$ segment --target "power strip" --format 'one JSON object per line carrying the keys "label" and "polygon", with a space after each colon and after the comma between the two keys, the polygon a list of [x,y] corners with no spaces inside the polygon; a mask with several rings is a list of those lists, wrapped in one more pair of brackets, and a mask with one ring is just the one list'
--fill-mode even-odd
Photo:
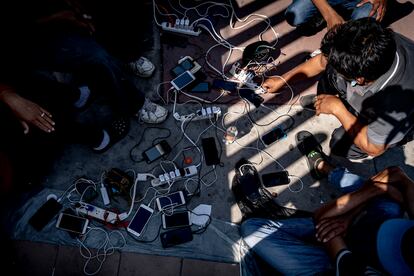
{"label": "power strip", "polygon": [[86,215],[108,223],[114,224],[119,221],[119,219],[118,214],[87,203],[81,202],[80,203],[80,207],[79,205],[76,209],[77,213]]}
{"label": "power strip", "polygon": [[214,107],[209,107],[200,109],[193,113],[186,115],[179,115],[177,112],[173,115],[175,119],[181,121],[185,119],[187,120],[196,121],[208,119],[212,119],[212,118],[221,116],[221,109],[220,107],[212,106]]}
{"label": "power strip", "polygon": [[199,36],[201,32],[201,30],[199,30],[195,31],[193,27],[189,24],[189,20],[187,18],[186,20],[182,19],[177,19],[175,24],[174,25],[168,22],[162,22],[161,25],[162,30],[172,32],[184,34],[194,36]]}
{"label": "power strip", "polygon": [[163,174],[158,176],[158,178],[151,180],[151,185],[154,187],[165,184],[171,181],[175,181],[183,178],[192,176],[197,174],[197,167],[193,165],[182,169],[177,169],[168,173]]}

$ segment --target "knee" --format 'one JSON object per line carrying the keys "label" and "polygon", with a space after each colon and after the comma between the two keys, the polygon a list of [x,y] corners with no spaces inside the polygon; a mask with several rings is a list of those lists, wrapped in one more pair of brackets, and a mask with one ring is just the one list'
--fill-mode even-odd
{"label": "knee", "polygon": [[297,2],[293,2],[286,10],[285,14],[285,18],[288,24],[292,26],[296,27],[299,25],[304,23],[306,18],[302,5],[297,4]]}
{"label": "knee", "polygon": [[[362,18],[368,17],[373,7],[371,3],[366,3],[360,7],[356,7],[352,13],[351,18],[353,20],[359,19]],[[375,13],[374,16],[376,16]]]}

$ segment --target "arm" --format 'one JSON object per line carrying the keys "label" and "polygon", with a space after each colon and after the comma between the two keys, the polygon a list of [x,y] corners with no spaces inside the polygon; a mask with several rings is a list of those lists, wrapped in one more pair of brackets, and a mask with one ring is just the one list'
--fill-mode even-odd
{"label": "arm", "polygon": [[316,76],[325,70],[327,62],[325,55],[319,54],[294,68],[287,73],[283,74],[281,78],[277,76],[272,76],[265,80],[262,86],[267,92],[271,93],[275,93],[285,85],[285,81],[290,82],[304,77],[309,78]]}
{"label": "arm", "polygon": [[352,137],[354,144],[358,146],[362,150],[371,156],[377,156],[383,153],[387,149],[388,145],[381,145],[375,144],[370,142],[367,135],[368,127],[367,125],[362,125],[354,115],[348,111],[339,98],[335,96],[329,95],[319,95],[315,103],[316,115],[325,114],[330,114],[335,116],[340,122],[347,133]]}
{"label": "arm", "polygon": [[359,7],[365,4],[366,3],[370,3],[372,4],[372,8],[368,16],[369,17],[371,17],[375,15],[376,13],[376,20],[380,22],[383,18],[385,14],[387,4],[387,0],[362,0],[361,2],[357,4],[357,7]]}
{"label": "arm", "polygon": [[42,130],[49,133],[55,130],[54,127],[55,124],[50,113],[37,104],[22,97],[17,94],[14,89],[8,86],[0,86],[0,100],[10,107],[15,116],[19,119],[23,127],[25,135],[29,132],[29,125],[33,125]]}
{"label": "arm", "polygon": [[336,25],[341,24],[345,22],[343,18],[332,8],[326,0],[312,0],[313,3],[317,8],[327,23],[327,28],[330,29]]}

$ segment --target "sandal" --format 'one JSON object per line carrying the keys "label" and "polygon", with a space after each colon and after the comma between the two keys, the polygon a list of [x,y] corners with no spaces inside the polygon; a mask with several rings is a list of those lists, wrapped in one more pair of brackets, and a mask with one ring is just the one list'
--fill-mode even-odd
{"label": "sandal", "polygon": [[299,150],[307,159],[308,166],[310,170],[310,174],[316,179],[322,179],[325,175],[318,171],[317,168],[320,162],[326,160],[326,159],[322,151],[322,147],[316,139],[310,132],[306,131],[301,131],[296,134],[296,143]]}
{"label": "sandal", "polygon": [[314,94],[309,94],[311,95],[306,95],[301,97],[299,100],[300,104],[303,108],[304,109],[312,111],[314,111],[316,110],[314,104],[316,100],[316,95]]}
{"label": "sandal", "polygon": [[100,146],[93,148],[94,151],[98,153],[103,153],[126,136],[128,133],[130,128],[130,124],[129,120],[120,118],[113,121],[112,122],[109,126],[104,128],[103,131],[103,136],[101,141]]}

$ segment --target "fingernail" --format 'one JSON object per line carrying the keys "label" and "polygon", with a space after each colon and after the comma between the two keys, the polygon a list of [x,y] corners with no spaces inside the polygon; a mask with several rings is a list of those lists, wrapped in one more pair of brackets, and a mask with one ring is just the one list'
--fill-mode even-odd
{"label": "fingernail", "polygon": [[323,241],[324,243],[327,242],[327,239],[323,239],[322,243]]}
{"label": "fingernail", "polygon": [[55,125],[55,122],[52,122],[52,125]]}

